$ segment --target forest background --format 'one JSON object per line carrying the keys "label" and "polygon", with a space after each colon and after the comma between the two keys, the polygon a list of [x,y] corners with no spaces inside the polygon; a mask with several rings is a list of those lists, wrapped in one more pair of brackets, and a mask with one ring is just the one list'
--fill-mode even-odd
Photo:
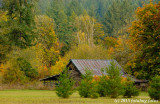
{"label": "forest background", "polygon": [[160,4],[158,4],[159,0],[83,0],[44,0],[20,0],[0,0],[0,71],[2,75],[2,83],[18,83],[23,84],[27,82],[37,80],[49,76],[59,74],[71,59],[115,59],[124,68],[126,72],[137,77],[137,78],[150,80],[154,76],[160,73],[160,35],[159,37],[160,29]]}

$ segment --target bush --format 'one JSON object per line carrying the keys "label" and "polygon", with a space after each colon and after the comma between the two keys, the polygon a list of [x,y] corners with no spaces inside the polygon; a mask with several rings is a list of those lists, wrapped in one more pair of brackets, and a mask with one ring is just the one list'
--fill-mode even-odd
{"label": "bush", "polygon": [[20,70],[24,72],[25,76],[29,78],[31,80],[35,80],[36,77],[37,79],[38,73],[36,70],[37,69],[32,68],[31,64],[29,62],[22,58],[18,58],[17,61],[17,65],[19,66]]}
{"label": "bush", "polygon": [[154,76],[156,77],[152,78],[152,81],[150,83],[150,87],[148,91],[149,92],[149,96],[153,99],[158,100],[160,100],[160,76],[156,75],[158,76]]}
{"label": "bush", "polygon": [[86,74],[82,76],[82,81],[81,79],[80,85],[78,89],[80,96],[86,98],[98,98],[99,97],[97,83],[93,81],[93,76],[91,72],[87,70],[86,69]]}
{"label": "bush", "polygon": [[18,59],[13,59],[9,61],[8,62],[6,66],[7,66],[6,70],[4,71],[3,78],[3,82],[6,83],[17,83],[22,84],[28,81],[33,80],[31,81],[35,80],[36,77],[37,79],[38,73],[35,69],[33,69],[30,63],[24,59],[22,58],[16,58]]}
{"label": "bush", "polygon": [[99,96],[98,90],[98,86],[97,81],[96,83],[95,81],[91,83],[91,88],[89,92],[89,97],[92,98],[98,98]]}
{"label": "bush", "polygon": [[3,77],[3,83],[12,84],[19,84],[17,83],[22,84],[23,84],[28,81],[28,78],[26,77],[24,72],[20,70],[19,66],[17,66],[17,62],[15,61],[11,61],[11,62],[7,64],[7,68],[4,70]]}
{"label": "bush", "polygon": [[122,87],[121,80],[120,70],[122,70],[117,67],[119,66],[116,66],[114,62],[113,63],[112,61],[110,66],[106,68],[106,73],[108,73],[108,80],[106,80],[107,86],[105,90],[106,90],[107,95],[111,97],[111,98],[115,98],[119,96],[121,93],[123,89]]}
{"label": "bush", "polygon": [[59,79],[59,83],[56,87],[56,94],[60,97],[64,98],[68,98],[69,96],[73,94],[73,86],[75,82],[74,82],[72,78],[70,78],[70,74],[68,73],[68,69],[65,68],[61,75],[60,75]]}
{"label": "bush", "polygon": [[134,83],[129,79],[128,78],[124,85],[124,92],[123,96],[126,97],[131,98],[133,96],[138,96],[139,95],[139,91],[134,84]]}

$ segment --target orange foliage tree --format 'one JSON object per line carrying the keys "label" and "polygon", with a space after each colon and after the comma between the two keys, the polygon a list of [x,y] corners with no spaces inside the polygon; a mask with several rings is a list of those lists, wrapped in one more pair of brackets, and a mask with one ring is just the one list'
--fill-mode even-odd
{"label": "orange foliage tree", "polygon": [[157,74],[159,75],[160,73],[160,3],[158,4],[153,4],[151,1],[151,3],[144,5],[142,8],[140,7],[136,10],[137,20],[135,20],[130,28],[130,35],[131,41],[133,45],[131,46],[133,47],[132,49],[135,53],[131,61],[130,60],[127,64],[128,69],[132,71],[132,74],[136,75],[139,78],[145,79],[149,79],[153,77],[153,76]]}

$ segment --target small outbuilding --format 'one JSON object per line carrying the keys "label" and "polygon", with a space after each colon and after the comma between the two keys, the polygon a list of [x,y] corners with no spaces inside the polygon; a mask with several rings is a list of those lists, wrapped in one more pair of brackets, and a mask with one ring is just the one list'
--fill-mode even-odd
{"label": "small outbuilding", "polygon": [[[104,71],[103,73],[102,70],[103,69],[110,66],[112,61],[113,62],[114,62],[117,67],[119,67],[121,75],[124,77],[130,77],[132,81],[134,81],[136,86],[140,88],[142,88],[142,90],[146,90],[146,89],[148,85],[148,81],[146,80],[140,80],[134,77],[135,76],[128,75],[118,63],[116,60],[99,60],[83,59],[71,59],[67,65],[66,67],[69,68],[69,71],[72,78],[76,81],[76,84],[77,86],[81,79],[81,76],[85,74],[86,69],[92,71],[94,76],[99,76],[106,75],[108,74]],[[48,85],[53,86],[53,84],[57,83],[58,77],[61,75],[55,75],[53,76],[41,79],[42,80],[39,80],[44,82],[44,85]]]}

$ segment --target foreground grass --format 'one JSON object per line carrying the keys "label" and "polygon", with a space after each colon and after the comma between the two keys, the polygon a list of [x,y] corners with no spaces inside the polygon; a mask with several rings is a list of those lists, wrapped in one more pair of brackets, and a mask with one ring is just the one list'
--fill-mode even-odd
{"label": "foreground grass", "polygon": [[[128,103],[123,102],[119,102],[115,103],[115,100],[107,97],[101,97],[97,99],[84,98],[80,98],[79,94],[76,92],[68,99],[66,99],[58,98],[55,92],[56,91],[39,90],[6,90],[4,91],[0,91],[0,104],[131,104],[131,103],[132,102],[126,102]],[[149,98],[148,93],[144,92],[142,92],[139,96],[131,99],[136,99],[149,100]],[[121,101],[123,99],[120,97],[116,99],[117,101]],[[142,103],[135,102],[137,103],[132,103],[132,104],[145,104],[141,102]],[[156,104],[160,103],[160,102],[155,102],[157,103],[149,103],[152,104]]]}

